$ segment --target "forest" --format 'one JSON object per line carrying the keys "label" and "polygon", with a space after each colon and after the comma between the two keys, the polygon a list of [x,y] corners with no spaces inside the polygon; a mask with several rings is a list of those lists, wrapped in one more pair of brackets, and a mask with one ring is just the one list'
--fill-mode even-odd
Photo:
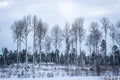
{"label": "forest", "polygon": [[[79,17],[74,19],[71,26],[70,23],[66,22],[64,28],[62,28],[58,25],[55,25],[51,28],[47,22],[43,22],[41,18],[40,17],[39,19],[37,15],[30,16],[32,15],[27,15],[29,16],[25,16],[21,19],[14,22],[11,26],[12,36],[16,45],[16,49],[14,50],[10,50],[7,46],[3,48],[2,47],[2,52],[0,56],[0,68],[3,68],[16,64],[19,69],[20,64],[25,64],[25,69],[26,69],[28,65],[32,64],[33,66],[37,64],[40,66],[45,65],[54,64],[52,65],[71,66],[75,66],[82,67],[82,70],[88,70],[84,67],[88,67],[90,69],[87,71],[93,71],[93,76],[96,75],[100,76],[105,74],[103,73],[109,71],[113,72],[113,75],[119,75],[120,57],[120,22],[119,20],[115,23],[110,22],[108,18],[106,17],[101,18],[99,21],[93,22],[90,23],[86,31],[84,24],[85,20],[84,17]],[[30,36],[34,40],[31,40],[32,46],[32,52],[29,51],[28,42]],[[109,43],[113,44],[111,45],[113,46],[108,49]],[[86,75],[88,74],[90,73],[86,73]],[[85,48],[83,47],[86,46]]]}

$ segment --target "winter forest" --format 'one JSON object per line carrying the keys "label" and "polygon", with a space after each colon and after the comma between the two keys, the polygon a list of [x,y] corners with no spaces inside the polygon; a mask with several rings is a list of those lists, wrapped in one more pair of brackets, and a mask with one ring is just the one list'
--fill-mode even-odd
{"label": "winter forest", "polygon": [[[8,68],[7,67],[11,68],[15,66],[16,66],[18,70],[19,68],[23,67],[26,72],[32,65],[32,67],[34,71],[36,65],[38,65],[38,69],[39,68],[44,65],[44,66],[55,65],[65,66],[65,68],[63,68],[67,73],[67,75],[77,75],[75,76],[84,75],[88,76],[90,75],[95,76],[95,75],[99,76],[103,75],[111,75],[119,76],[120,55],[120,51],[119,53],[120,47],[120,21],[118,20],[115,25],[111,23],[108,18],[104,17],[100,20],[100,22],[102,26],[97,22],[91,22],[90,26],[89,27],[89,34],[85,37],[86,31],[83,25],[85,21],[83,17],[77,18],[73,21],[72,25],[66,22],[64,27],[66,28],[62,29],[57,25],[53,26],[50,30],[48,24],[37,17],[36,15],[32,16],[28,15],[30,16],[26,16],[19,20],[14,22],[11,26],[11,29],[13,33],[13,35],[12,35],[17,46],[16,45],[16,50],[10,50],[6,47],[2,49],[2,53],[3,52],[0,58],[0,64],[3,71],[4,73],[4,68]],[[28,45],[27,47],[29,37],[27,36],[31,33],[34,35],[32,36],[33,40],[32,42],[33,48],[32,53],[28,53]],[[107,43],[111,42],[113,44],[111,48],[111,52],[107,53]],[[21,77],[27,77],[27,72],[24,76],[24,71],[23,71],[16,76]],[[88,47],[89,51],[85,51],[83,47],[82,45],[81,47],[82,42],[86,43],[83,45]],[[75,72],[71,71],[71,66],[75,66]],[[107,36],[111,37],[109,42],[107,40]],[[22,48],[21,44],[24,44],[25,48]],[[84,73],[80,73],[81,71],[86,72]],[[103,29],[103,33],[102,34],[101,29]],[[11,73],[7,75],[9,76],[13,73]],[[49,76],[54,76],[50,74],[49,74]],[[108,70],[109,71],[111,72],[108,74]],[[24,65],[24,67],[22,66],[20,65]]]}
{"label": "winter forest", "polygon": [[[38,3],[31,0],[28,4],[27,1],[20,1],[20,4],[24,5],[20,7],[19,3],[13,0],[9,1],[10,0],[5,0],[6,2],[0,1],[0,44],[1,51],[0,52],[0,80],[18,80],[16,79],[25,80],[64,80],[120,80],[120,23],[120,18],[118,17],[116,18],[118,11],[117,11],[120,6],[116,5],[114,10],[110,12],[111,11],[106,12],[109,5],[105,5],[101,2],[99,6],[99,1],[94,1],[93,5],[97,7],[93,9],[92,3],[90,2],[91,5],[87,4],[88,1],[83,2],[84,5],[80,6],[80,2],[75,0],[76,1],[56,1],[52,0],[49,4],[41,0],[41,4],[38,0]],[[55,6],[52,5],[51,2],[54,2]],[[60,24],[64,22],[64,27]],[[106,9],[102,9],[102,6],[104,6]],[[8,43],[12,43],[11,47]],[[109,7],[110,10],[114,8]],[[4,14],[11,14],[8,16]],[[13,40],[11,42],[10,36]],[[5,45],[4,40],[7,41]],[[10,27],[4,27],[8,25]],[[114,3],[110,1],[111,4]],[[39,11],[41,11],[39,15]],[[11,13],[14,12],[14,14]]]}

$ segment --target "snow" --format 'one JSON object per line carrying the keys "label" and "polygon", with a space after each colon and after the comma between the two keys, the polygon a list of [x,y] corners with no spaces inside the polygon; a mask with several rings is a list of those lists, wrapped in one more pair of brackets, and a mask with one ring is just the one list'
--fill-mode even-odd
{"label": "snow", "polygon": [[120,76],[78,76],[80,77],[76,76],[72,76],[74,77],[68,76],[64,76],[66,77],[59,77],[45,78],[47,77],[43,78],[13,78],[15,77],[11,78],[0,78],[0,80],[120,80]]}
{"label": "snow", "polygon": [[[108,78],[112,77],[109,75],[113,75],[110,73],[112,73],[111,71],[107,71],[103,74],[101,75],[103,76],[93,76],[93,74],[96,75],[95,73],[90,71],[90,67],[83,67],[72,65],[67,66],[63,65],[49,64],[39,64],[41,65],[37,64],[33,65],[34,64],[28,64],[28,66],[25,66],[25,64],[20,64],[18,68],[16,64],[14,64],[3,68],[0,68],[0,80],[112,80],[110,79],[103,79],[106,78],[105,76],[107,76],[107,78]],[[117,80],[119,79],[114,79]]]}
{"label": "snow", "polygon": [[85,76],[77,77],[73,76],[75,77],[66,76],[64,77],[59,77],[45,78],[4,78],[0,79],[1,80],[98,80],[99,78],[100,77],[95,77],[91,76],[87,77]]}

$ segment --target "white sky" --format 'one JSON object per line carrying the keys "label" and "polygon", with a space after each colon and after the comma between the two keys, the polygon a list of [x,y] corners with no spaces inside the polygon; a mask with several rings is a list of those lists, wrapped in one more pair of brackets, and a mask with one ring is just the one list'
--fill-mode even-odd
{"label": "white sky", "polygon": [[88,29],[90,22],[95,21],[99,21],[103,16],[108,17],[111,22],[115,22],[116,20],[120,20],[120,0],[0,0],[0,49],[7,46],[10,49],[15,49],[15,42],[13,45],[13,40],[12,35],[11,26],[14,22],[15,21],[22,18],[23,16],[28,15],[33,15],[35,14],[44,21],[48,23],[49,25],[49,27],[51,27],[57,24],[61,27],[63,28],[65,24],[66,21],[70,23],[71,24],[74,19],[74,18],[79,17],[83,17],[85,18],[85,22],[84,25],[86,30],[88,30]]}

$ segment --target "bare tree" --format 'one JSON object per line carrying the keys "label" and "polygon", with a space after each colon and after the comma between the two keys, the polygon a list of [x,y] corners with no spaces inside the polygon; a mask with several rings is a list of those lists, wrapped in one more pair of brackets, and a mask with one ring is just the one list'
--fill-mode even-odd
{"label": "bare tree", "polygon": [[26,53],[26,57],[25,61],[27,62],[25,62],[27,66],[28,62],[28,36],[31,30],[31,16],[25,16],[23,19],[24,25],[24,29],[23,27],[24,31],[23,33],[24,33],[23,39],[24,37],[25,43],[25,47]]}
{"label": "bare tree", "polygon": [[115,57],[114,52],[115,54],[114,48],[115,44],[114,46],[114,41],[116,36],[116,32],[117,30],[115,25],[113,24],[112,23],[109,27],[110,33],[109,34],[112,39],[112,49],[113,61],[115,61]]}
{"label": "bare tree", "polygon": [[69,39],[70,35],[70,27],[69,23],[66,23],[65,26],[64,32],[65,44],[66,45],[65,49],[66,47],[65,52],[67,57],[66,61],[66,65],[69,65],[69,56],[70,44],[70,37]]}
{"label": "bare tree", "polygon": [[76,45],[75,49],[76,47],[76,55],[77,53],[77,46],[78,40],[77,42],[78,38],[78,27],[76,23],[76,21],[75,19],[72,25],[72,30],[71,31],[73,38],[74,36],[75,47]]}
{"label": "bare tree", "polygon": [[[77,48],[78,40],[78,27],[76,23],[76,20],[74,20],[72,24],[71,32],[72,38],[73,42],[74,40],[75,46],[75,55],[77,55],[78,46]],[[75,56],[75,58],[74,63],[77,64],[77,56]]]}
{"label": "bare tree", "polygon": [[19,64],[20,59],[19,58],[19,54],[21,50],[21,45],[23,34],[23,27],[24,25],[22,20],[21,20],[14,22],[14,23],[11,28],[13,32],[13,37],[14,39],[17,43],[17,63]]}
{"label": "bare tree", "polygon": [[47,23],[43,23],[41,19],[39,19],[37,29],[37,35],[39,47],[39,54],[40,64],[41,62],[41,56],[42,44],[42,39],[44,38],[47,31],[47,25],[48,27]]}
{"label": "bare tree", "polygon": [[50,62],[50,53],[52,46],[51,47],[52,40],[51,36],[48,34],[46,34],[45,39],[45,52],[47,53],[49,62]]}
{"label": "bare tree", "polygon": [[60,25],[56,25],[51,29],[51,33],[54,46],[55,44],[54,49],[56,54],[56,58],[58,60],[56,60],[58,65],[59,61],[59,59],[57,55],[58,52],[59,54],[58,47],[60,49],[61,42],[62,40],[62,36],[61,38],[62,34],[61,35],[62,31],[60,27],[58,26]]}
{"label": "bare tree", "polygon": [[75,21],[75,23],[78,28],[78,32],[79,44],[79,49],[80,47],[79,51],[81,54],[81,44],[85,34],[85,30],[83,28],[84,18],[76,18]]}
{"label": "bare tree", "polygon": [[38,19],[36,15],[34,15],[32,21],[33,26],[32,24],[33,32],[33,63],[34,65],[36,60],[35,59],[35,55],[34,55],[36,51],[37,43],[37,29],[38,23]]}
{"label": "bare tree", "polygon": [[93,43],[92,41],[93,49],[96,51],[94,52],[98,54],[99,53],[98,46],[98,45],[101,40],[102,34],[99,30],[99,24],[97,22],[93,22],[92,21],[90,30],[92,39]]}

